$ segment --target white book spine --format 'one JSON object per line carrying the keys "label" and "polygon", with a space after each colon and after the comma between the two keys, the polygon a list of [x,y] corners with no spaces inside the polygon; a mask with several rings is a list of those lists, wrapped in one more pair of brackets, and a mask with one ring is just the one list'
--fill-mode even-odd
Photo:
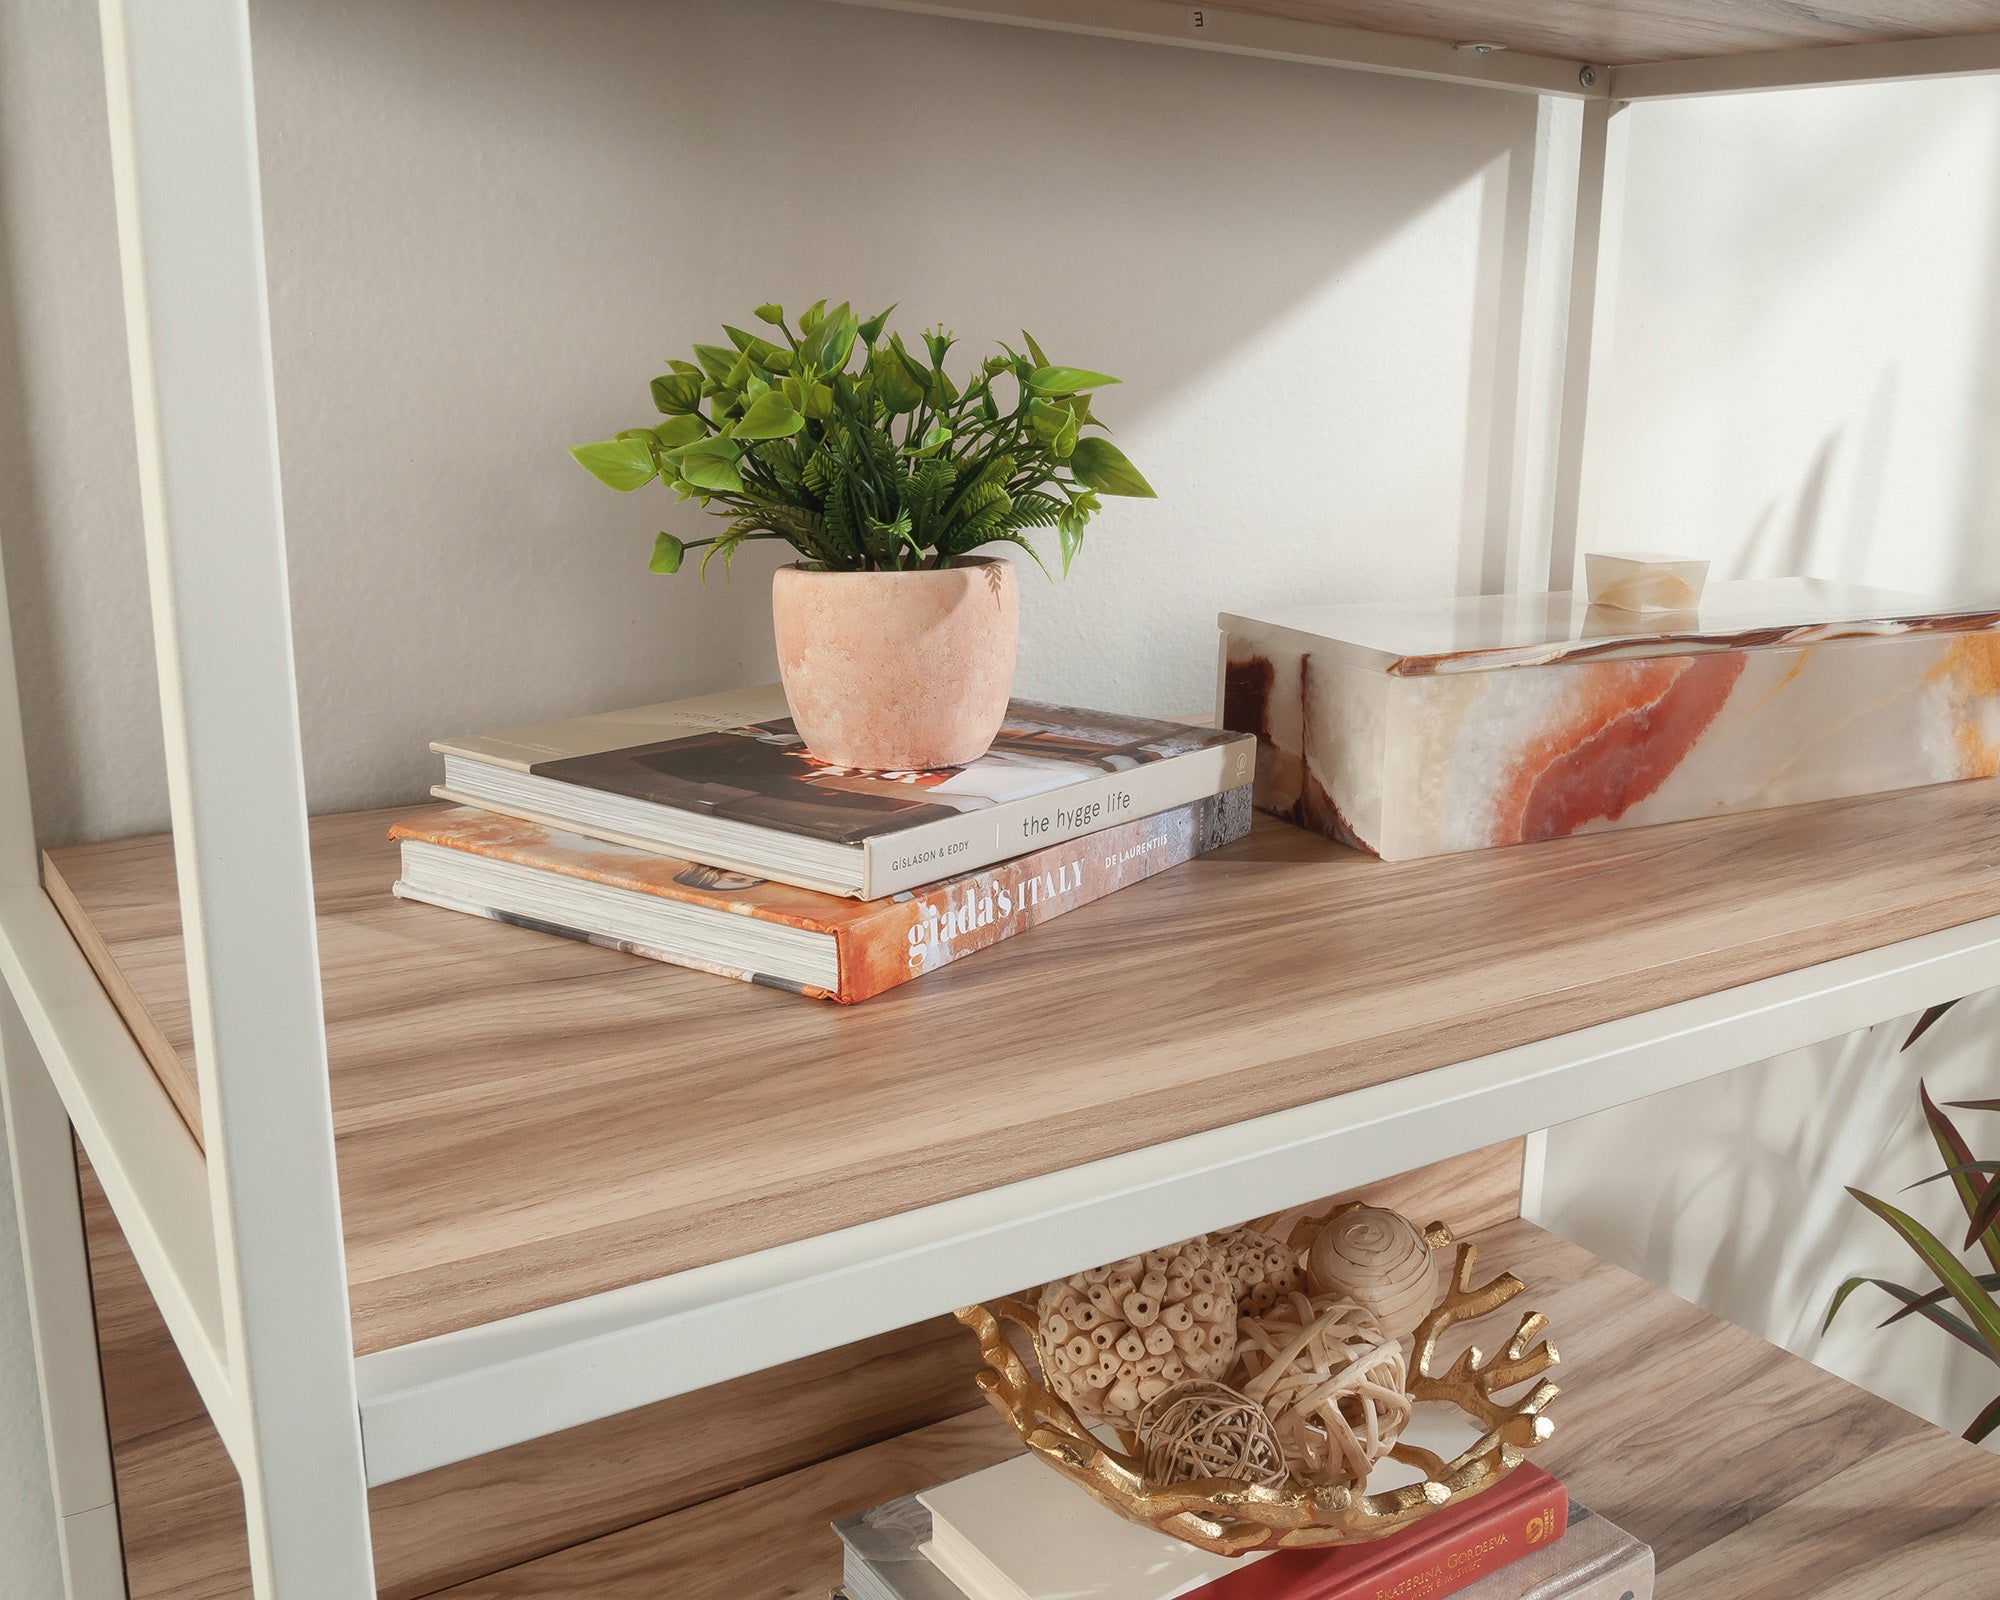
{"label": "white book spine", "polygon": [[915,888],[1200,800],[1252,781],[1256,742],[1248,736],[1230,743],[1115,772],[870,840],[864,847],[862,899],[875,899]]}

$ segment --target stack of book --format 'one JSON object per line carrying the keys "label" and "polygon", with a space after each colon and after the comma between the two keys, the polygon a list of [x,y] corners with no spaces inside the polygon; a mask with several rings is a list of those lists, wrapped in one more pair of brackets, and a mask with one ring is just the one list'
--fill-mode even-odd
{"label": "stack of book", "polygon": [[1605,1518],[1570,1502],[1560,1482],[1527,1463],[1493,1486],[1381,1540],[1354,1545],[1232,1558],[1212,1556],[1165,1535],[1120,1519],[1031,1456],[1024,1455],[921,1494],[902,1498],[833,1524],[843,1546],[843,1591],[848,1600],[1443,1600],[1652,1600],[1652,1551]]}
{"label": "stack of book", "polygon": [[818,763],[805,749],[774,686],[438,743],[446,779],[434,793],[456,805],[396,824],[402,855],[399,896],[843,1003],[857,1002],[1247,833],[1254,739],[1182,724],[1015,701],[990,753],[965,767],[920,773],[868,774]]}

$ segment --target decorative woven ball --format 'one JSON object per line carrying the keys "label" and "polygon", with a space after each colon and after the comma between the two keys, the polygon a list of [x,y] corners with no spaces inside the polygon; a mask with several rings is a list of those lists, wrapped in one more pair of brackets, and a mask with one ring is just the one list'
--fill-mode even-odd
{"label": "decorative woven ball", "polygon": [[1370,1312],[1393,1339],[1408,1338],[1432,1307],[1436,1292],[1435,1265],[1421,1230],[1396,1212],[1364,1206],[1333,1216],[1313,1240],[1306,1257],[1307,1291],[1316,1296],[1339,1296],[1351,1299]]}
{"label": "decorative woven ball", "polygon": [[1239,1316],[1258,1315],[1274,1306],[1282,1295],[1303,1289],[1305,1280],[1300,1252],[1279,1239],[1245,1225],[1214,1236],[1225,1269],[1234,1285]]}
{"label": "decorative woven ball", "polygon": [[1222,1479],[1281,1488],[1290,1476],[1276,1431],[1262,1407],[1237,1390],[1220,1383],[1190,1379],[1174,1384],[1143,1406],[1135,1427],[1147,1480],[1160,1485],[1204,1479]]}
{"label": "decorative woven ball", "polygon": [[1270,1418],[1291,1472],[1317,1485],[1364,1484],[1373,1465],[1389,1452],[1411,1417],[1413,1406],[1407,1391],[1407,1366],[1402,1346],[1367,1311],[1350,1300],[1293,1293],[1260,1317],[1244,1319],[1239,1326],[1239,1365],[1233,1380],[1246,1396],[1263,1407]]}
{"label": "decorative woven ball", "polygon": [[1045,1382],[1089,1426],[1106,1421],[1134,1427],[1143,1407],[1174,1384],[1188,1378],[1221,1379],[1232,1366],[1237,1342],[1237,1313],[1233,1292],[1208,1235],[1125,1260],[1045,1285],[1040,1294],[1037,1341]]}

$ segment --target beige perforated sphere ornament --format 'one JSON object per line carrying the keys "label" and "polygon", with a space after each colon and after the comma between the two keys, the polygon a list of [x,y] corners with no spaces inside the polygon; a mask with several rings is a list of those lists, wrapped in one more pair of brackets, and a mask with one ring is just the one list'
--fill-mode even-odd
{"label": "beige perforated sphere ornament", "polygon": [[1299,1250],[1275,1237],[1251,1226],[1241,1226],[1213,1236],[1234,1289],[1239,1316],[1255,1315],[1271,1308],[1283,1295],[1304,1287],[1304,1267]]}
{"label": "beige perforated sphere ornament", "polygon": [[1407,1388],[1407,1362],[1400,1342],[1352,1300],[1292,1293],[1262,1316],[1241,1320],[1236,1386],[1267,1413],[1289,1468],[1299,1479],[1321,1485],[1365,1484],[1372,1466],[1389,1453],[1410,1419],[1414,1407]]}
{"label": "beige perforated sphere ornament", "polygon": [[1306,1260],[1307,1289],[1315,1296],[1336,1295],[1351,1299],[1370,1313],[1392,1339],[1408,1339],[1431,1308],[1436,1296],[1436,1272],[1424,1233],[1400,1214],[1376,1207],[1358,1206],[1333,1214],[1311,1243]]}
{"label": "beige perforated sphere ornament", "polygon": [[1238,1313],[1233,1289],[1208,1235],[1047,1284],[1039,1296],[1036,1342],[1047,1386],[1089,1424],[1110,1422],[1132,1429],[1146,1404],[1185,1379],[1222,1379],[1235,1361]]}

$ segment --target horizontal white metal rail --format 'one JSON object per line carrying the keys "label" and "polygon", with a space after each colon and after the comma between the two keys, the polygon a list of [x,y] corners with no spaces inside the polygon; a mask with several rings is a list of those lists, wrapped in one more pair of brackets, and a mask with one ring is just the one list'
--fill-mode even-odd
{"label": "horizontal white metal rail", "polygon": [[1833,46],[1614,67],[1607,73],[1611,99],[1632,101],[1962,76],[2000,72],[2000,32],[1966,36]]}
{"label": "horizontal white metal rail", "polygon": [[1603,98],[1608,74],[1588,63],[1495,48],[1480,40],[1444,41],[1156,0],[838,0],[846,4],[1122,40],[1189,47],[1226,53],[1403,76],[1468,83],[1501,90],[1579,98]]}
{"label": "horizontal white metal rail", "polygon": [[358,1371],[369,1482],[383,1483],[813,1353],[1030,1284],[1617,1105],[2000,984],[2000,917],[1994,917],[1342,1096],[623,1289],[360,1358]]}

